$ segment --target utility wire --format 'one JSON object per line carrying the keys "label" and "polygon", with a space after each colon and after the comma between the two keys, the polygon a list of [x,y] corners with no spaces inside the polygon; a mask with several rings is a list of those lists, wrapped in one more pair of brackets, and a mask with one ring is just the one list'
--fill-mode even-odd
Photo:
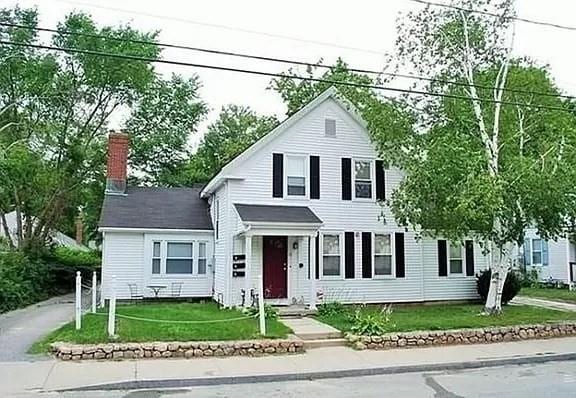
{"label": "utility wire", "polygon": [[[200,64],[181,61],[144,57],[136,55],[118,54],[89,50],[51,46],[36,44],[22,43],[0,40],[0,45],[7,45],[65,52],[91,55],[112,58],[130,60],[174,65],[216,70],[249,74],[263,76],[294,79],[304,81],[309,81],[327,83],[335,85],[352,87],[365,88],[408,94],[414,94],[445,98],[471,100],[471,98],[465,96],[400,88],[350,82],[302,76],[284,73],[277,73],[221,66],[217,65]],[[495,103],[539,109],[544,109],[570,112],[570,109],[545,105],[536,105],[518,102],[496,100],[484,98],[478,98],[477,100],[482,102]]]}
{"label": "utility wire", "polygon": [[[12,23],[0,22],[0,26],[25,29],[67,35],[71,35],[133,43],[138,44],[155,45],[160,47],[169,48],[181,49],[212,54],[230,56],[263,61],[327,69],[332,69],[334,65],[327,65],[319,63],[313,63],[291,59],[270,57],[227,51],[203,48],[170,43],[154,42],[144,40],[121,38],[110,36],[59,29],[44,28]],[[404,78],[446,84],[450,84],[463,87],[475,87],[481,89],[493,90],[497,88],[491,86],[476,84],[472,85],[462,82],[440,79],[408,74],[404,74],[355,68],[349,68],[349,71],[366,74],[383,75],[393,77]],[[503,88],[502,91],[524,94],[571,99],[576,99],[575,96],[557,94],[510,88]]]}
{"label": "utility wire", "polygon": [[120,12],[132,15],[137,15],[185,23],[201,26],[251,34],[305,43],[349,50],[379,55],[385,55],[385,52],[362,48],[342,45],[335,43],[305,39],[286,35],[276,34],[236,27],[212,23],[208,23],[184,18],[164,15],[160,15],[120,8],[105,6],[83,2],[62,0],[55,0],[59,2],[74,5],[83,5],[88,7],[113,11]]}
{"label": "utility wire", "polygon": [[[470,9],[450,4],[446,4],[435,2],[423,0],[406,0],[408,1],[425,5],[437,7],[441,7],[454,9],[459,11],[463,11],[473,13],[494,17],[501,18],[503,15],[486,11]],[[565,30],[576,31],[576,26],[571,26],[558,24],[545,21],[541,21],[520,17],[508,17],[509,19],[531,24],[556,28]]]}

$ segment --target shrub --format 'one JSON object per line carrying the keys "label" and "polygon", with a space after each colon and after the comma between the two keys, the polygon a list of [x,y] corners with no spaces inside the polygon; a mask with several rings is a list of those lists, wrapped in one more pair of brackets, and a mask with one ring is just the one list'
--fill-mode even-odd
{"label": "shrub", "polygon": [[[508,274],[504,286],[502,294],[502,304],[506,304],[512,300],[520,291],[522,286],[522,279],[517,272],[512,270]],[[477,277],[477,292],[485,302],[486,301],[490,285],[491,270],[483,270]]]}
{"label": "shrub", "polygon": [[[275,320],[278,318],[279,314],[277,309],[268,304],[265,304],[264,308],[265,318],[268,320]],[[257,317],[259,314],[259,308],[256,306],[252,306],[245,310],[245,313],[250,316]]]}
{"label": "shrub", "polygon": [[390,316],[392,312],[392,306],[385,306],[379,311],[368,311],[363,307],[357,308],[351,317],[351,321],[352,325],[350,329],[352,333],[359,335],[371,336],[376,335],[382,335],[388,331],[390,320]]}
{"label": "shrub", "polygon": [[19,252],[4,252],[0,254],[0,313],[19,308],[47,298],[53,293],[53,278],[46,264],[40,260],[34,260]]}
{"label": "shrub", "polygon": [[341,303],[336,301],[325,303],[318,306],[317,315],[327,317],[332,317],[342,315],[348,312],[345,306]]}
{"label": "shrub", "polygon": [[84,251],[60,246],[52,249],[43,257],[49,266],[50,270],[54,276],[55,287],[61,291],[68,291],[74,288],[76,271],[80,271],[83,277],[91,280],[92,272],[98,270],[101,265],[100,253],[93,251]]}
{"label": "shrub", "polygon": [[522,268],[521,271],[521,281],[522,287],[537,287],[541,284],[540,279],[539,270],[535,268],[525,269],[527,268]]}

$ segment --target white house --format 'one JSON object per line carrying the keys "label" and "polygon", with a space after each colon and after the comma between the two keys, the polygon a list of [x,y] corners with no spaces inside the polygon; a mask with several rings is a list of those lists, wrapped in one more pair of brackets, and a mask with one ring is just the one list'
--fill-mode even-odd
{"label": "white house", "polygon": [[486,260],[479,246],[469,240],[463,244],[431,239],[417,240],[415,231],[397,226],[389,208],[380,204],[391,195],[402,179],[402,172],[394,168],[385,168],[379,159],[363,121],[350,103],[331,88],[297,112],[227,165],[202,188],[126,188],[126,159],[128,151],[128,137],[122,134],[112,134],[109,141],[108,184],[100,225],[103,236],[103,274],[104,296],[109,297],[113,276],[117,297],[130,299],[131,288],[146,296],[154,295],[154,288],[163,296],[171,296],[175,284],[182,286],[181,296],[190,297],[212,297],[228,306],[250,303],[262,280],[265,301],[278,305],[305,304],[313,308],[319,300],[336,300],[346,303],[412,302],[477,299],[475,274],[486,267]]}
{"label": "white house", "polygon": [[530,228],[526,230],[524,244],[519,249],[518,254],[527,270],[536,270],[541,280],[560,281],[564,283],[573,283],[576,279],[576,246],[573,240],[570,239],[570,235],[553,240],[548,241],[541,238],[535,228]]}

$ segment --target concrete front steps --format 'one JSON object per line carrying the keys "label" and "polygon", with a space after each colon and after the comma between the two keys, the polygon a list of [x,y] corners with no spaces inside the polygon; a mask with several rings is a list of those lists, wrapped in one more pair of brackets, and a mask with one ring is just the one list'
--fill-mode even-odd
{"label": "concrete front steps", "polygon": [[304,345],[306,349],[325,347],[343,346],[346,345],[346,340],[342,336],[340,331],[330,326],[320,322],[311,317],[286,317],[282,316],[281,321],[293,330],[295,336],[304,341]]}

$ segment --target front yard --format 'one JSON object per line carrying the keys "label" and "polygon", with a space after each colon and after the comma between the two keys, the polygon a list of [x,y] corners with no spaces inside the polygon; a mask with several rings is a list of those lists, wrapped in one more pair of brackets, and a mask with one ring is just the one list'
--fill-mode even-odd
{"label": "front yard", "polygon": [[[477,328],[493,326],[508,326],[526,324],[536,324],[550,321],[571,320],[576,320],[576,312],[570,313],[535,307],[509,305],[504,307],[504,313],[499,316],[485,316],[479,315],[483,306],[475,304],[453,304],[449,305],[432,305],[402,306],[394,307],[386,328],[386,332],[401,332]],[[342,311],[328,315],[318,315],[317,319],[344,332],[349,331],[353,324],[351,317],[356,309],[351,306],[347,306]],[[365,313],[376,313],[380,311],[380,306],[365,306],[359,310]]]}
{"label": "front yard", "polygon": [[553,288],[533,288],[523,287],[519,295],[524,296],[558,301],[562,301],[576,304],[576,290],[572,291],[567,289]]}
{"label": "front yard", "polygon": [[[240,311],[232,309],[219,309],[215,303],[157,303],[151,304],[144,303],[131,305],[118,305],[117,314],[131,317],[152,319],[154,322],[117,317],[116,322],[116,332],[119,342],[183,341],[198,341],[243,340],[261,338],[259,332],[258,319],[236,319],[247,316]],[[81,330],[75,330],[74,322],[64,325],[33,345],[30,352],[35,353],[47,352],[50,348],[50,344],[56,341],[85,344],[105,343],[110,341],[107,334],[107,311],[103,310],[96,314],[87,314],[83,317]],[[292,331],[279,321],[268,319],[267,324],[267,331],[266,338],[284,338]],[[198,323],[174,323],[161,321],[203,321],[230,320],[222,322]]]}

